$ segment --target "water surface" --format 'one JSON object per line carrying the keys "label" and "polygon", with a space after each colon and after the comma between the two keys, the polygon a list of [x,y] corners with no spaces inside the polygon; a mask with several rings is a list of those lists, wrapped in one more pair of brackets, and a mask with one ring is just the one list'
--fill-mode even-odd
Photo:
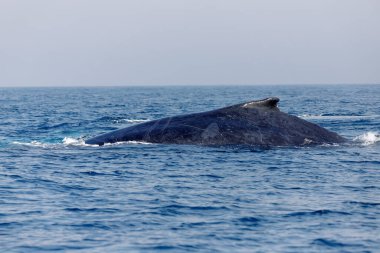
{"label": "water surface", "polygon": [[[0,252],[76,251],[95,252],[185,251],[208,252],[377,252],[380,247],[380,86],[280,86],[222,87],[69,88],[0,88]],[[353,144],[299,148],[211,147],[137,143],[133,142],[97,147],[83,145],[83,139],[105,132],[153,119],[187,113],[204,111],[270,96],[278,96],[281,100],[279,106],[281,110],[318,124],[353,140]]]}

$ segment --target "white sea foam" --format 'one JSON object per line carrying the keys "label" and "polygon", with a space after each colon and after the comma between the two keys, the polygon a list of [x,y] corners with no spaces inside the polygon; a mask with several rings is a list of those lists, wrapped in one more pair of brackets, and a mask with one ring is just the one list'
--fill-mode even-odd
{"label": "white sea foam", "polygon": [[[37,141],[26,142],[22,142],[16,141],[11,143],[15,145],[20,145],[30,147],[51,148],[58,148],[64,146],[88,147],[99,147],[99,145],[94,145],[86,144],[84,139],[82,138],[64,137],[64,138],[61,143],[45,143]],[[124,141],[126,142],[107,143],[103,146],[127,145],[130,144],[134,145],[139,144],[137,145],[142,145],[153,144],[151,143],[140,141]]]}
{"label": "white sea foam", "polygon": [[[69,146],[78,146],[95,147],[99,147],[99,145],[90,144],[86,144],[84,139],[83,138],[79,138],[65,137],[62,141],[63,144]],[[139,141],[124,141],[120,142],[110,143],[105,143],[104,146],[113,146],[117,145],[134,144],[151,144],[151,143]]]}
{"label": "white sea foam", "polygon": [[[133,144],[144,145],[148,145],[152,144],[152,143],[140,141],[124,141],[120,142],[110,143],[105,143],[104,146],[109,146],[120,145]],[[98,146],[97,144],[96,146]]]}
{"label": "white sea foam", "polygon": [[62,143],[46,143],[37,141],[25,142],[20,142],[16,141],[11,143],[15,145],[20,145],[30,147],[50,148],[57,148],[63,145],[66,146],[91,146],[86,144],[85,144],[84,140],[79,138],[77,138],[65,137],[62,141]]}
{"label": "white sea foam", "polygon": [[[64,146],[90,147],[99,147],[98,145],[94,145],[86,144],[84,139],[82,138],[64,137],[61,143],[45,143],[37,141],[24,142],[15,141],[11,143],[15,145],[20,145],[29,147],[52,148],[58,148],[63,145]],[[371,131],[358,136],[353,139],[353,141],[361,145],[366,146],[375,144],[380,142],[380,133]],[[127,145],[149,145],[153,143],[138,141],[122,141],[124,142],[109,143],[105,143],[104,146]],[[331,146],[331,144],[326,144],[326,146]]]}
{"label": "white sea foam", "polygon": [[62,144],[64,144],[66,146],[92,146],[94,145],[90,145],[86,144],[84,139],[82,138],[76,138],[68,137],[64,137],[63,141],[62,139]]}
{"label": "white sea foam", "polygon": [[13,142],[12,143],[12,144],[17,145],[19,145],[31,147],[39,147],[46,148],[52,145],[54,144],[52,144],[44,143],[36,141],[26,142],[21,142],[15,141]]}
{"label": "white sea foam", "polygon": [[143,123],[151,120],[147,119],[117,119],[119,120],[114,120],[115,123]]}
{"label": "white sea foam", "polygon": [[365,146],[374,144],[380,142],[380,134],[377,132],[372,132],[370,131],[358,136],[353,139],[356,142],[360,143]]}
{"label": "white sea foam", "polygon": [[317,118],[322,117],[322,114],[317,115],[309,114],[301,114],[303,115],[298,115],[298,117],[303,118]]}

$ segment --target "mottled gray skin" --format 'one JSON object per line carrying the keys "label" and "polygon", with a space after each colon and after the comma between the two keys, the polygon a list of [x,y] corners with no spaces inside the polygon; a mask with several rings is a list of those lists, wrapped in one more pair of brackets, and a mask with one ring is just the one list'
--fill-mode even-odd
{"label": "mottled gray skin", "polygon": [[346,141],[344,138],[315,124],[306,121],[297,117],[282,112],[277,108],[278,98],[269,98],[231,106],[211,111],[165,118],[144,123],[118,130],[95,137],[86,141],[86,144],[92,144],[103,145],[106,143],[112,143],[124,141],[140,141],[154,143],[179,144],[210,145],[241,145],[268,146],[298,146],[340,143]]}

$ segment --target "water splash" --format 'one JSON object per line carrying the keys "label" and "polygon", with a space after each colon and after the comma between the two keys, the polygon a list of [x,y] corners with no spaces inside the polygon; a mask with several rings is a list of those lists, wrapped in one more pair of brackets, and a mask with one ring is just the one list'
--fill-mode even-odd
{"label": "water splash", "polygon": [[81,146],[85,145],[85,141],[81,138],[74,138],[68,137],[64,137],[64,139],[62,141],[63,144],[66,145]]}
{"label": "water splash", "polygon": [[[15,141],[11,144],[18,145],[29,147],[50,148],[58,148],[63,146],[70,147],[99,147],[99,145],[86,144],[84,138],[80,137],[81,138],[65,137],[64,136],[61,143],[46,143],[37,141],[25,142],[23,142]],[[126,142],[107,143],[103,146],[127,145],[142,145],[153,144],[151,143],[140,141],[124,141]]]}
{"label": "water splash", "polygon": [[372,145],[376,143],[380,142],[380,135],[378,132],[374,132],[370,131],[371,132],[367,132],[354,138],[353,141],[357,142],[364,146]]}

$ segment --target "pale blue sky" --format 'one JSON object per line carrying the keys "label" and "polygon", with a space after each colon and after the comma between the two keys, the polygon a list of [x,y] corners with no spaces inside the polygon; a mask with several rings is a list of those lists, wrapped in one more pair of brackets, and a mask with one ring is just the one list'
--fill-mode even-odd
{"label": "pale blue sky", "polygon": [[351,83],[380,83],[380,0],[374,0],[232,0],[32,0],[0,0],[0,86],[80,86],[103,85],[167,85],[228,84],[310,84]]}

